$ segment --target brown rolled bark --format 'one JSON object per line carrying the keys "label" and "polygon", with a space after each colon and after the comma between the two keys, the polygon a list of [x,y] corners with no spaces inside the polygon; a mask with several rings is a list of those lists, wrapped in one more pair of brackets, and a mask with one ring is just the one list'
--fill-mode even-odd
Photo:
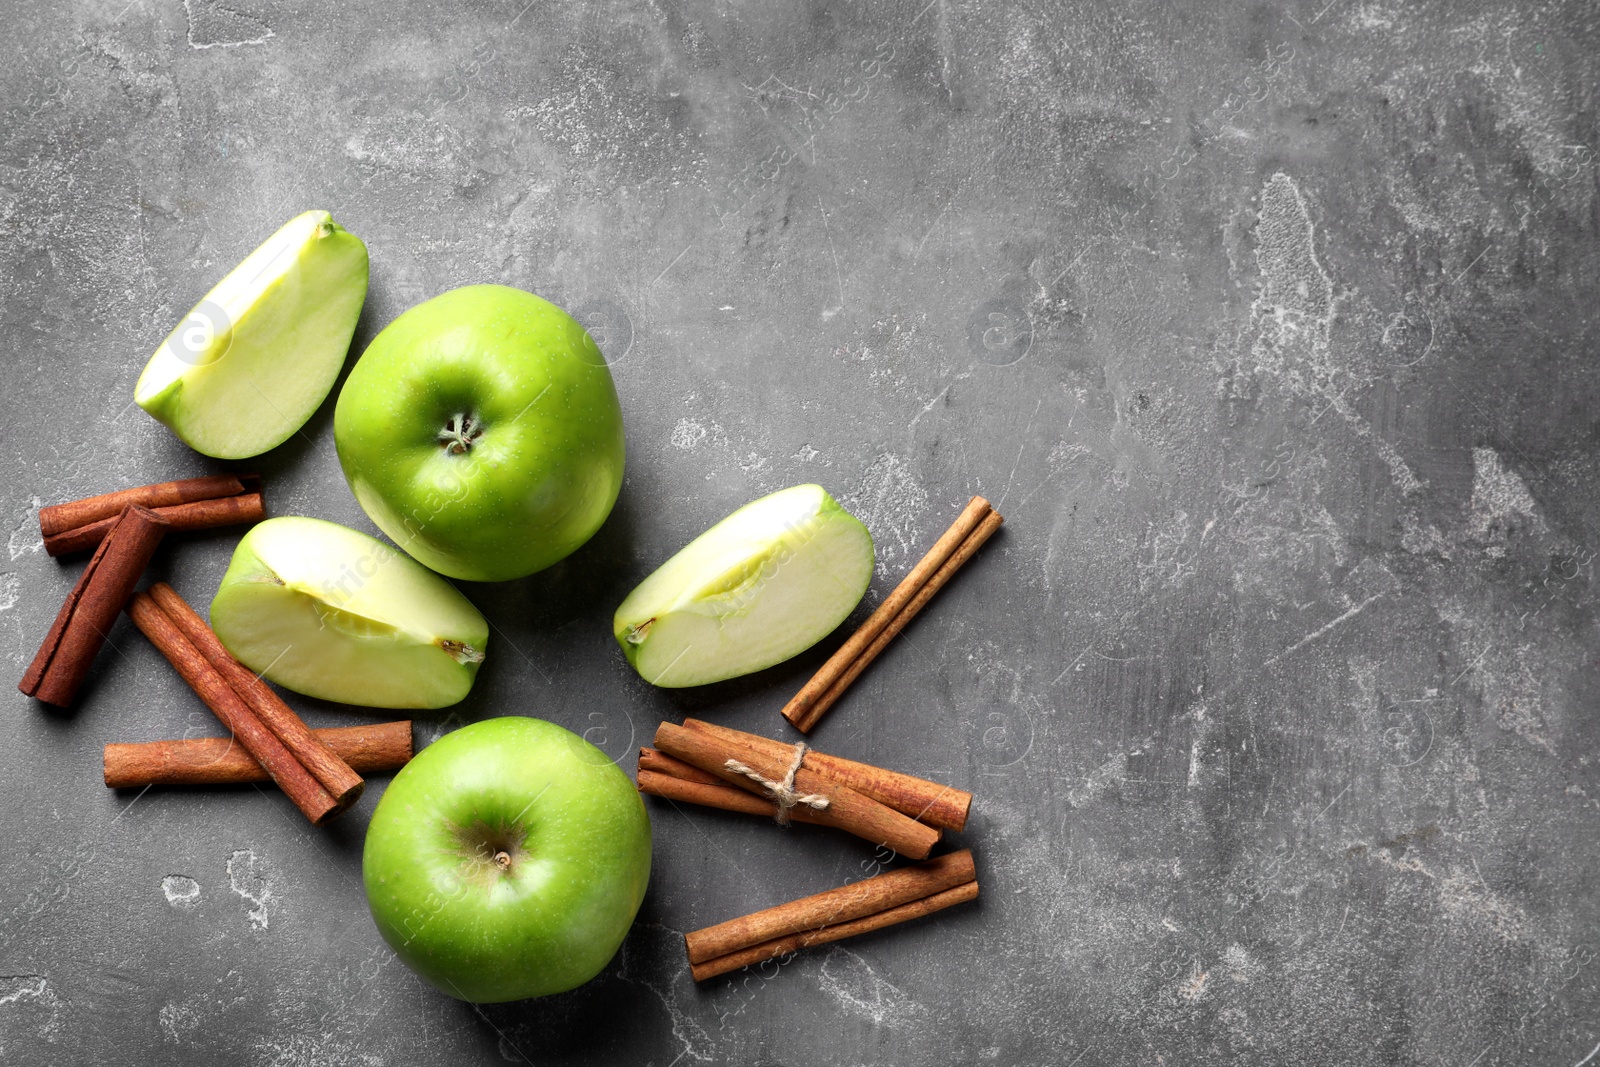
{"label": "brown rolled bark", "polygon": [[47,553],[53,556],[94,548],[109,530],[111,523],[131,504],[156,511],[172,530],[188,530],[260,520],[264,515],[260,476],[222,474],[140,486],[39,509],[40,530]]}
{"label": "brown rolled bark", "polygon": [[723,780],[690,764],[648,747],[641,747],[638,766],[641,771],[649,771],[677,778],[689,782],[729,788]]}
{"label": "brown rolled bark", "polygon": [[[189,531],[224,526],[259,522],[265,517],[264,500],[260,493],[245,494],[151,509],[167,523],[172,531]],[[104,538],[115,518],[101,520],[44,537],[44,548],[50,556],[61,556],[92,549]]]}
{"label": "brown rolled bark", "polygon": [[694,981],[701,981],[811,947],[849,938],[915,919],[978,898],[980,885],[974,880],[944,891],[866,917],[785,936],[698,964],[690,964]]}
{"label": "brown rolled bark", "polygon": [[[841,829],[914,859],[925,858],[941,835],[938,830],[915,821],[892,808],[802,766],[793,777],[796,792],[828,798],[826,808],[810,811],[811,821]],[[745,745],[733,743],[703,731],[690,730],[665,721],[657,729],[654,747],[758,796],[770,798],[773,793],[754,780],[727,767],[728,760],[737,760],[771,781],[784,780],[790,759],[777,758]]]}
{"label": "brown rolled bark", "polygon": [[[690,965],[702,965],[759,947],[765,952],[784,939],[876,916],[977,881],[971,850],[962,850],[689,933],[684,937]],[[722,970],[729,970],[792,950],[780,946],[770,954],[732,964]],[[869,925],[839,935],[847,936],[879,927]],[[911,912],[880,925],[915,917]]]}
{"label": "brown rolled bark", "polygon": [[23,693],[50,704],[65,707],[73,702],[110,630],[167,530],[167,524],[151,511],[137,505],[127,505],[69,593],[45,639],[18,686]]}
{"label": "brown rolled bark", "polygon": [[974,497],[956,520],[867,620],[823,665],[782,710],[782,715],[803,732],[809,732],[860,674],[953,575],[999,527],[1003,520],[983,497]]}
{"label": "brown rolled bark", "polygon": [[38,516],[42,535],[47,537],[109,517],[117,516],[130,504],[152,509],[179,505],[196,501],[260,491],[260,480],[258,475],[219,474],[135,487],[41,508]]}
{"label": "brown rolled bark", "polygon": [[[721,810],[772,818],[777,812],[775,804],[738,788],[724,784],[710,784],[684,779],[644,768],[642,759],[636,785],[640,792],[679,802],[689,803]],[[820,823],[813,812],[802,805],[791,810],[790,817],[793,821],[814,824]]]}
{"label": "brown rolled bark", "polygon": [[239,695],[255,714],[339,803],[342,809],[355,802],[363,788],[363,779],[308,728],[295,712],[257,675],[234,658],[207,624],[169,584],[159,582],[150,587],[149,594],[159,607],[209,663]]}
{"label": "brown rolled bark", "polygon": [[[966,825],[973,794],[942,784],[831,755],[812,749],[807,752],[804,766],[888,806],[917,821],[942,830],[960,831]],[[793,750],[791,744],[700,720],[691,718],[684,721],[684,728],[709,733],[735,743],[745,744],[776,758],[789,758]]]}
{"label": "brown rolled bark", "polygon": [[243,699],[195,647],[149,594],[139,593],[130,600],[127,610],[138,628],[152,641],[190,686],[313,824],[321,824],[345,809],[256,716]]}
{"label": "brown rolled bark", "polygon": [[857,656],[810,707],[803,718],[794,724],[804,732],[809,732],[822,717],[899,633],[915,618],[931,599],[1000,527],[1004,520],[998,512],[991,512],[983,520],[895,617]]}
{"label": "brown rolled bark", "polygon": [[[234,737],[209,737],[139,743],[115,743],[104,746],[104,782],[110,788],[134,788],[152,785],[219,785],[264,782],[272,780],[265,768]],[[413,755],[412,722],[402,721],[313,730],[313,734],[359,774],[391,773],[406,764]]]}

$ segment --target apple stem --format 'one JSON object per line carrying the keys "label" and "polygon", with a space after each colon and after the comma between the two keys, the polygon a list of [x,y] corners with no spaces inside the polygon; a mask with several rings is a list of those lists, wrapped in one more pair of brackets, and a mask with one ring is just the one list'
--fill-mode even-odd
{"label": "apple stem", "polygon": [[496,865],[502,870],[507,870],[511,866],[512,858],[508,852],[502,850],[496,852],[493,858]]}
{"label": "apple stem", "polygon": [[450,417],[445,426],[439,431],[437,438],[447,453],[460,455],[468,452],[474,443],[482,436],[483,430],[474,413],[456,413]]}

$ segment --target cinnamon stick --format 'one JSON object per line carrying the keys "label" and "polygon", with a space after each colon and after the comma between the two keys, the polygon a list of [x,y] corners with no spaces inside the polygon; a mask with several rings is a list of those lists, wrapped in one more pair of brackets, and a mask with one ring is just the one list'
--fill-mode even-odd
{"label": "cinnamon stick", "polygon": [[801,949],[829,943],[871,932],[927,915],[976,898],[980,895],[978,882],[973,880],[944,891],[866,917],[785,936],[699,964],[690,965],[694,981],[700,981],[795,952]]}
{"label": "cinnamon stick", "polygon": [[[770,818],[776,814],[776,805],[743,790],[726,784],[706,784],[647,769],[642,767],[638,770],[637,787],[640,792],[666,799],[727,811],[762,816]],[[811,810],[803,807],[797,807],[789,813],[792,821],[816,824],[821,822]]]}
{"label": "cinnamon stick", "polygon": [[[648,771],[699,784],[712,785],[721,788],[730,788],[721,779],[690,764],[667,755],[653,748],[641,747],[638,766],[641,771]],[[742,796],[747,795],[741,790],[737,790]]]}
{"label": "cinnamon stick", "polygon": [[[265,516],[263,496],[259,491],[151,509],[175,531],[188,531],[230,525],[260,522]],[[44,536],[44,548],[50,556],[61,556],[91,549],[99,543],[116,519],[112,517]]]}
{"label": "cinnamon stick", "polygon": [[137,627],[150,639],[197,694],[312,823],[319,825],[343,811],[343,807],[250,710],[249,706],[184,635],[150,595],[139,592],[129,601],[127,610]]}
{"label": "cinnamon stick", "polygon": [[[207,737],[139,743],[115,743],[104,746],[104,782],[110,788],[133,788],[151,785],[220,785],[271,781],[270,775],[234,737]],[[412,724],[407,720],[314,730],[313,734],[358,773],[367,774],[393,772],[406,764],[413,755]]]}
{"label": "cinnamon stick", "polygon": [[900,612],[856,658],[807,711],[803,720],[796,724],[803,732],[809,732],[846,690],[931,599],[999,528],[1004,518],[997,512],[990,512],[978,526]]}
{"label": "cinnamon stick", "polygon": [[127,505],[109,535],[105,537],[64,602],[49,632],[18,686],[23,693],[50,704],[65,707],[72,703],[106,637],[167,529],[167,524],[151,511],[137,505]]}
{"label": "cinnamon stick", "polygon": [[119,515],[130,504],[152,509],[166,508],[207,500],[261,492],[261,482],[258,475],[221,474],[146,485],[41,508],[38,517],[42,537],[48,538]]}
{"label": "cinnamon stick", "polygon": [[974,497],[958,518],[871,616],[828,660],[782,710],[782,715],[803,732],[809,732],[860,674],[999,527],[1004,520],[983,497]]}
{"label": "cinnamon stick", "polygon": [[[849,787],[923,824],[943,830],[961,831],[966,826],[973,795],[942,784],[831,755],[812,749],[806,755],[805,765],[824,776]],[[710,733],[736,743],[744,744],[775,757],[790,758],[793,750],[791,744],[691,718],[684,721],[684,728]],[[640,768],[646,765],[641,756]]]}
{"label": "cinnamon stick", "polygon": [[[719,970],[715,962],[757,948],[768,950],[783,939],[877,916],[977,881],[971,850],[962,850],[689,933],[684,938],[690,964],[703,966],[705,973],[695,973],[696,980],[759,961],[748,958]],[[891,917],[884,925],[916,916],[915,909],[899,918]],[[878,927],[866,923],[863,928],[839,934],[846,936]],[[787,947],[777,947],[767,959],[791,949]]]}
{"label": "cinnamon stick", "polygon": [[[918,860],[927,856],[940,836],[940,832],[801,765],[792,779],[796,792],[827,798],[826,807],[808,812],[808,821],[840,828],[874,843],[884,845],[901,854]],[[775,757],[743,744],[737,744],[705,732],[687,729],[665,721],[657,728],[654,747],[736,786],[770,800],[773,792],[749,777],[726,766],[728,760],[736,760],[770,781],[784,781],[792,758]],[[799,812],[799,804],[790,813]]]}
{"label": "cinnamon stick", "polygon": [[323,741],[318,739],[299,717],[260,677],[237,661],[193,608],[168,584],[158,581],[147,591],[159,607],[209,663],[242,698],[256,716],[344,808],[358,799],[364,785],[362,778]]}

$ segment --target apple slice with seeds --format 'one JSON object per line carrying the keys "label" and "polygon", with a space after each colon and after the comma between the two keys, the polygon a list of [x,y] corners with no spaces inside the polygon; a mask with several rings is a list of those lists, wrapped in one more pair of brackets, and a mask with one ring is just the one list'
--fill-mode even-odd
{"label": "apple slice with seeds", "polygon": [[737,510],[690,543],[635,588],[614,613],[614,633],[630,663],[650,683],[669,688],[699,685],[752,673],[792,657],[816,643],[841,623],[864,595],[874,568],[874,546],[867,528],[819,485],[807,484],[779,491]]}
{"label": "apple slice with seeds", "polygon": [[468,694],[487,646],[488,621],[455,587],[399,551],[363,533],[323,520],[305,517],[279,517],[257,524],[241,540],[210,608],[211,625],[230,652],[252,670],[289,689],[321,699],[385,708],[436,708],[456,703]]}

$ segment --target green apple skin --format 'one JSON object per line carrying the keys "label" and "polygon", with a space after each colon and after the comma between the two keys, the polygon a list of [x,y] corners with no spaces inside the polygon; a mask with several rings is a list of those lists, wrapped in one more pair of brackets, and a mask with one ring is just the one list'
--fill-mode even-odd
{"label": "green apple skin", "polygon": [[225,647],[252,671],[286,688],[322,699],[374,707],[437,708],[457,703],[468,694],[485,655],[489,633],[488,621],[456,588],[395,549],[366,534],[322,519],[286,515],[259,522],[241,539],[210,607],[210,623]]}
{"label": "green apple skin", "polygon": [[553,994],[576,988],[599,973],[619,949],[644,897],[652,863],[650,822],[634,783],[598,749],[566,729],[541,719],[512,716],[481,721],[453,732],[423,749],[391,782],[376,809],[367,832],[362,868],[370,909],[381,935],[402,961],[443,992],[461,1000],[489,1003]]}
{"label": "green apple skin", "polygon": [[568,313],[532,294],[502,285],[473,285],[449,291],[405,312],[379,334],[358,361],[341,390],[334,417],[335,442],[343,470],[357,500],[375,523],[415,559],[447,576],[472,581],[503,581],[535,573],[565,558],[594,535],[609,514],[621,487],[624,459],[622,414],[610,372],[594,341]]}
{"label": "green apple skin", "polygon": [[368,252],[363,242],[319,210],[306,212],[289,221],[214,287],[152,355],[135,389],[135,402],[199,453],[223,459],[248,458],[276,447],[300,429],[328,395],[345,361],[369,285]]}
{"label": "green apple skin", "polygon": [[806,484],[782,490],[745,505],[706,531],[655,570],[626,597],[613,616],[613,633],[629,662],[645,680],[665,689],[713,683],[761,670],[799,654],[833,631],[859,602],[872,578],[876,555],[870,532],[820,485]]}

